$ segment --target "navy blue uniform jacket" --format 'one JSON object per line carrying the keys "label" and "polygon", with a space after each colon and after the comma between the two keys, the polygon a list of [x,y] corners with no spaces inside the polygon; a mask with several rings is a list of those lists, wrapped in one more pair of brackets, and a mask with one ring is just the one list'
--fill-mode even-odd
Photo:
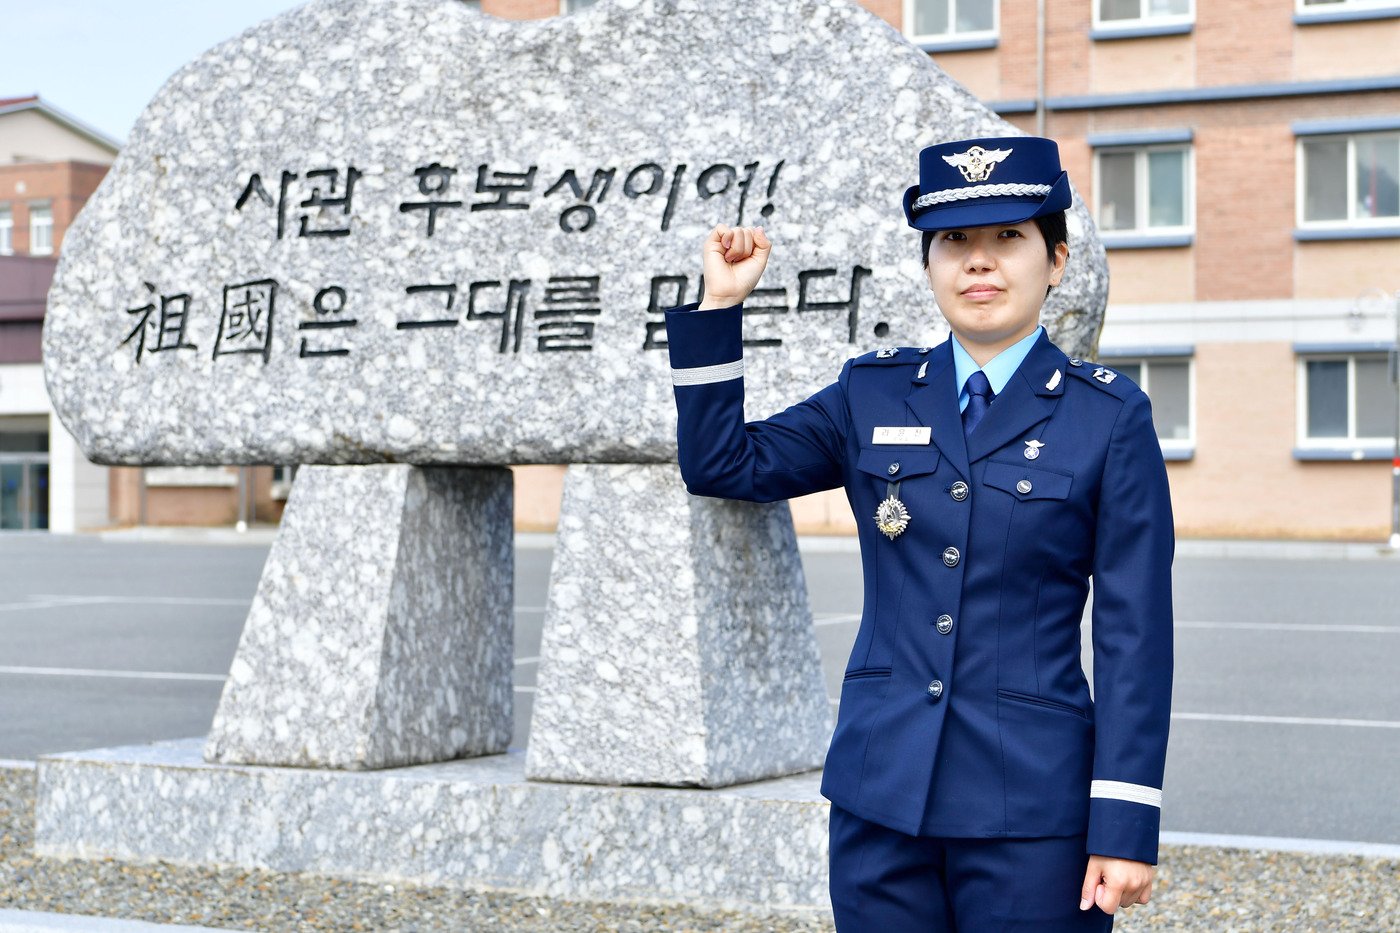
{"label": "navy blue uniform jacket", "polygon": [[[844,486],[857,521],[864,579],[864,609],[843,682],[838,717],[822,779],[823,796],[863,818],[912,835],[1015,837],[1087,833],[1087,852],[1155,863],[1170,704],[1173,643],[1171,581],[1174,535],[1166,472],[1145,393],[1127,378],[1066,357],[1043,332],[971,437],[964,439],[950,343],[863,356],[845,363],[837,380],[807,399],[763,421],[744,423],[741,306],[699,312],[694,302],[665,313],[678,417],[679,464],[692,494],[769,502]],[[877,531],[874,516],[893,479],[912,520],[894,541]],[[894,446],[873,443],[875,427],[928,426],[932,443]],[[1080,626],[1092,576],[1093,701],[1081,665]],[[1034,460],[1024,456],[1031,439],[1042,443]]]}

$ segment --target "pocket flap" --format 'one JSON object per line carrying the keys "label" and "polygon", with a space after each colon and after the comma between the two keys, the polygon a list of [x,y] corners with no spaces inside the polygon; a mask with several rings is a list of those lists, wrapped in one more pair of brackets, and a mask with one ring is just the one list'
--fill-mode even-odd
{"label": "pocket flap", "polygon": [[1065,499],[1069,494],[1073,478],[1072,474],[1019,464],[994,461],[988,461],[984,476],[984,484],[1003,490],[1020,499]]}
{"label": "pocket flap", "polygon": [[935,446],[914,448],[876,447],[860,449],[856,466],[861,471],[890,481],[894,481],[935,472],[940,459],[940,452]]}

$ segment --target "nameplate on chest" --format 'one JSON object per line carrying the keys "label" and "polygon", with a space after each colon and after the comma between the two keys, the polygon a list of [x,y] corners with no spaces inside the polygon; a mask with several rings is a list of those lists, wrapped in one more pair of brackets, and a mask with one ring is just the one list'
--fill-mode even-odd
{"label": "nameplate on chest", "polygon": [[907,426],[899,427],[874,427],[872,443],[876,445],[928,445],[931,441],[931,428],[926,426],[918,427]]}

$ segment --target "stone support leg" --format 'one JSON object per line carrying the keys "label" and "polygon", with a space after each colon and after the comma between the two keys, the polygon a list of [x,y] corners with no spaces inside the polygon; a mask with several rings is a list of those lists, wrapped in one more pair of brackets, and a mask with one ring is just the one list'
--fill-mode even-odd
{"label": "stone support leg", "polygon": [[204,751],[207,762],[354,769],[388,768],[505,751],[512,732],[513,598],[512,475],[506,468],[379,466],[310,466],[300,469],[263,573]]}
{"label": "stone support leg", "polygon": [[542,640],[541,663],[525,766],[528,778],[591,783],[721,786],[821,767],[830,734],[830,713],[790,510],[786,503],[754,504],[695,497],[686,492],[676,465],[572,465],[567,472]]}

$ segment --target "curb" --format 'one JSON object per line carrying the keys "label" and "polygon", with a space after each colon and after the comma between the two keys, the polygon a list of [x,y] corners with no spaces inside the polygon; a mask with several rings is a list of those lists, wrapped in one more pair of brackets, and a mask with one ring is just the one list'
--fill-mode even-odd
{"label": "curb", "polygon": [[209,931],[215,928],[180,925],[167,925],[136,921],[113,919],[88,915],[52,913],[32,911],[0,909],[0,933],[51,933],[55,931],[89,931],[93,933],[191,933],[195,931]]}
{"label": "curb", "polygon": [[[1177,539],[1175,553],[1178,558],[1256,558],[1267,559],[1400,560],[1400,551],[1383,542],[1266,540],[1262,539]],[[278,525],[259,525],[242,532],[227,526],[143,526],[82,532],[83,536],[108,541],[245,545],[270,545],[276,537]],[[805,553],[858,553],[858,538],[853,535],[802,535],[798,537],[799,549]],[[516,548],[535,550],[554,548],[556,539],[554,532],[517,532],[514,539]]]}

